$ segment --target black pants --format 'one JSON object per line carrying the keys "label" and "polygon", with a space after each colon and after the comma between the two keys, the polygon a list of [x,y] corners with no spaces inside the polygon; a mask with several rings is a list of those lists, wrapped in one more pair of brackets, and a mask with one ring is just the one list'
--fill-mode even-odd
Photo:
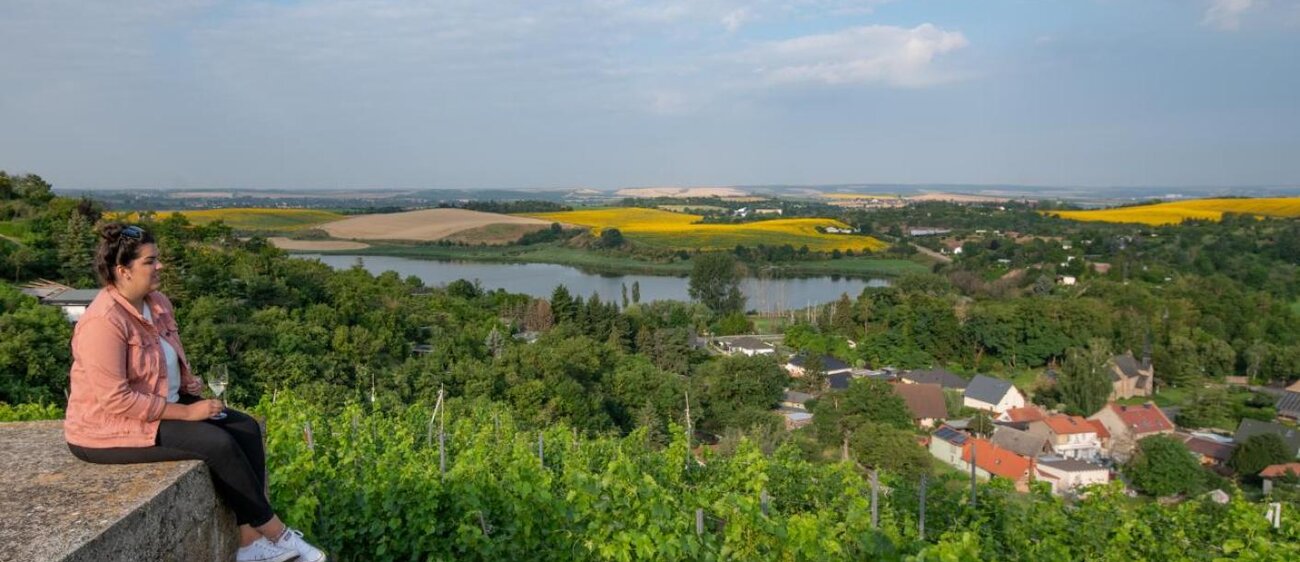
{"label": "black pants", "polygon": [[[259,424],[247,414],[228,408],[226,419],[197,421],[164,420],[160,422],[154,447],[89,448],[68,444],[72,454],[83,461],[101,464],[127,464],[183,460],[203,460],[211,472],[216,490],[235,513],[238,524],[260,526],[270,521],[274,514],[265,493],[266,483],[265,453]],[[188,404],[198,401],[196,397],[181,395],[180,403]]]}

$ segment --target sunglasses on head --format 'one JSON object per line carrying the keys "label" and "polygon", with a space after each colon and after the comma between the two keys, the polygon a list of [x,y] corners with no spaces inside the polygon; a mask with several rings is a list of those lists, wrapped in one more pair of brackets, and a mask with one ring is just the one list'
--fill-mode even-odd
{"label": "sunglasses on head", "polygon": [[143,238],[144,230],[137,226],[132,225],[124,227],[120,232],[121,236],[135,240],[139,240]]}

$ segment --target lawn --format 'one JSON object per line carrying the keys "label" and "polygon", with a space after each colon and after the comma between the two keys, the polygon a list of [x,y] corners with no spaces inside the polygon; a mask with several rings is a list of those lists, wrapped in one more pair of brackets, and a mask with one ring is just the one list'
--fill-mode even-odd
{"label": "lawn", "polygon": [[1296,315],[1300,315],[1300,300],[1296,300],[1298,301],[1293,302],[1291,306],[1291,308]]}

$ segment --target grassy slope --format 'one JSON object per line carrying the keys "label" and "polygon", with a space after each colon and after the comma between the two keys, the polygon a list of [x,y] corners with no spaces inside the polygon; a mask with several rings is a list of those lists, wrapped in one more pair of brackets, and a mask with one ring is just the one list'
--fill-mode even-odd
{"label": "grassy slope", "polygon": [[[205,224],[221,220],[227,225],[237,230],[248,231],[280,232],[290,232],[313,227],[344,218],[344,215],[330,211],[305,209],[231,208],[225,209],[188,210],[179,212],[191,221],[198,224]],[[169,216],[173,211],[159,211],[156,216],[161,217]]]}

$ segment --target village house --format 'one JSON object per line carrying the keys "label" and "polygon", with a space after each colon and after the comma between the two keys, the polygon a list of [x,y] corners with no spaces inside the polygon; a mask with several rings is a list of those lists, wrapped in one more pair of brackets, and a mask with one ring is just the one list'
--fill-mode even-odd
{"label": "village house", "polygon": [[900,374],[899,379],[902,383],[915,384],[936,384],[945,390],[952,390],[964,392],[969,384],[968,380],[956,374],[941,368],[936,369],[907,371]]}
{"label": "village house", "polygon": [[1013,408],[1020,408],[1026,405],[1025,396],[1009,381],[995,378],[984,375],[976,375],[970,382],[964,393],[964,406],[999,414]]}
{"label": "village house", "polygon": [[1172,433],[1175,426],[1164,413],[1155,404],[1150,402],[1141,405],[1127,406],[1111,402],[1087,419],[1099,421],[1110,436],[1109,455],[1120,463],[1127,462],[1136,446],[1138,441],[1149,436]]}
{"label": "village house", "polygon": [[962,461],[963,450],[970,439],[970,436],[947,425],[942,425],[932,434],[929,446],[929,450],[932,456],[942,462],[960,470],[968,470],[968,465]]}
{"label": "village house", "polygon": [[947,418],[947,411],[943,391],[937,384],[892,384],[893,391],[902,398],[912,415],[913,422],[919,427],[928,429]]}
{"label": "village house", "polygon": [[743,354],[747,356],[764,355],[770,355],[775,354],[776,350],[773,345],[750,336],[745,336],[728,340],[719,340],[719,346],[723,351],[729,355]]}
{"label": "village house", "polygon": [[1261,478],[1267,481],[1271,481],[1286,478],[1300,478],[1300,462],[1293,462],[1291,463],[1286,463],[1270,465],[1264,468],[1259,474]]}
{"label": "village house", "polygon": [[1110,473],[1108,469],[1099,465],[1076,459],[1053,457],[1041,457],[1035,463],[1037,480],[1045,482],[1049,484],[1053,493],[1059,495],[1067,495],[1076,493],[1079,489],[1090,485],[1107,483],[1110,479]]}
{"label": "village house", "polygon": [[1288,387],[1279,398],[1275,406],[1277,417],[1294,421],[1300,421],[1300,381],[1297,381]]}
{"label": "village house", "polygon": [[[847,375],[851,376],[852,370],[850,366],[840,360],[828,355],[822,355],[821,360],[823,373],[829,377],[839,374]],[[805,376],[805,369],[808,359],[807,355],[801,353],[791,358],[784,366],[785,370],[792,376],[797,378]]]}
{"label": "village house", "polygon": [[1111,377],[1112,391],[1108,399],[1112,401],[1121,400],[1138,396],[1149,396],[1153,393],[1154,379],[1154,373],[1149,354],[1145,354],[1140,364],[1130,352],[1110,358],[1107,366]]}
{"label": "village house", "polygon": [[1191,434],[1176,432],[1172,435],[1184,442],[1189,451],[1195,455],[1203,466],[1212,467],[1223,467],[1230,458],[1237,445],[1232,438],[1206,433],[1195,432]]}
{"label": "village house", "polygon": [[976,478],[990,479],[994,477],[1004,478],[1013,481],[1016,491],[1028,492],[1034,465],[1033,460],[997,446],[983,439],[971,438],[967,443],[962,455],[965,470],[969,470],[972,454],[974,457]]}
{"label": "village house", "polygon": [[1234,435],[1234,439],[1238,444],[1243,443],[1252,436],[1269,433],[1275,434],[1282,438],[1287,447],[1288,452],[1295,458],[1300,458],[1300,429],[1295,428],[1272,422],[1265,422],[1248,418],[1241,420],[1238,428]]}
{"label": "village house", "polygon": [[1082,417],[1057,414],[1029,423],[1028,432],[1046,438],[1051,451],[1058,456],[1069,459],[1096,460],[1101,454],[1101,442],[1094,426]]}
{"label": "village house", "polygon": [[795,391],[786,390],[776,412],[783,417],[784,425],[787,430],[793,430],[811,424],[814,415],[808,410],[807,403],[814,399],[813,395]]}
{"label": "village house", "polygon": [[1028,458],[1035,458],[1050,451],[1047,437],[1035,434],[1012,427],[1000,425],[995,428],[990,440],[993,444]]}
{"label": "village house", "polygon": [[1022,424],[1027,427],[1028,423],[1041,420],[1047,418],[1047,413],[1037,406],[1032,404],[1022,407],[1009,409],[999,414],[995,421],[1012,424]]}
{"label": "village house", "polygon": [[100,289],[76,289],[56,282],[43,280],[26,284],[19,292],[37,298],[41,304],[57,307],[61,309],[68,321],[75,324],[85,312],[87,308],[99,294]]}

